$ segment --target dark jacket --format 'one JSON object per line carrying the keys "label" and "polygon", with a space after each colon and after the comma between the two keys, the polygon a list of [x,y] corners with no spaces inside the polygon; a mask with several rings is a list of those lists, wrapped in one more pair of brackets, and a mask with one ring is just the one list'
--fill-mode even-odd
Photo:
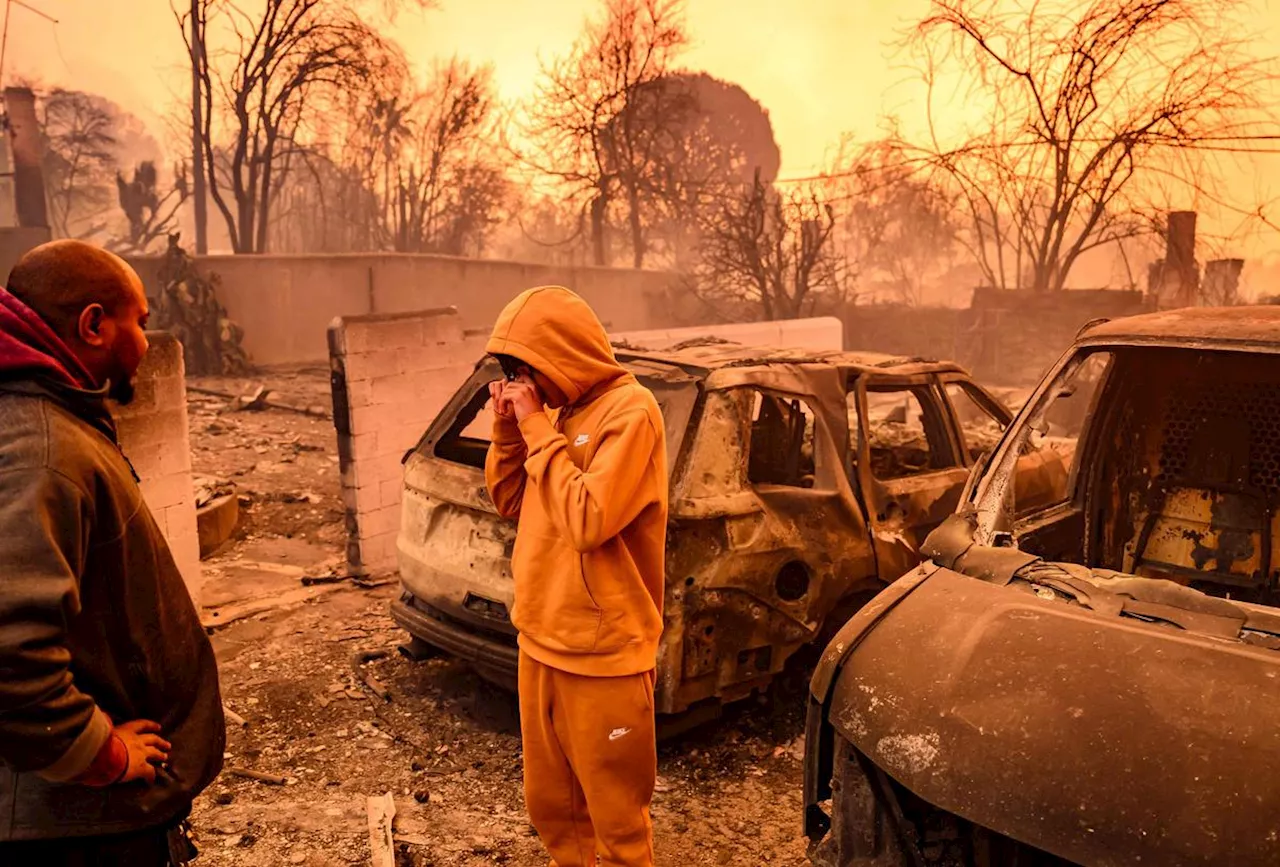
{"label": "dark jacket", "polygon": [[[74,388],[46,377],[5,370],[0,357],[0,840],[112,834],[167,824],[188,810],[194,797],[219,773],[225,744],[224,722],[214,654],[167,544],[143,500],[131,467],[118,447],[103,393]],[[94,788],[68,782],[86,769],[109,735],[109,718],[119,723],[138,718],[155,719],[173,745],[169,769],[151,786],[141,783]]]}

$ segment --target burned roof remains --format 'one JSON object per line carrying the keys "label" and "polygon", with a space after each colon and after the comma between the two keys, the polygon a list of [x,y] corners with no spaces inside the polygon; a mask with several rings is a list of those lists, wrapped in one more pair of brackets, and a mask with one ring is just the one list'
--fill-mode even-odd
{"label": "burned roof remains", "polygon": [[1080,338],[1085,343],[1149,343],[1210,348],[1214,346],[1225,348],[1244,346],[1260,351],[1280,351],[1280,306],[1259,305],[1221,308],[1187,308],[1146,314],[1103,322],[1083,331]]}
{"label": "burned roof remains", "polygon": [[782,364],[812,364],[833,365],[852,372],[871,372],[885,376],[956,372],[964,370],[957,363],[868,352],[844,351],[827,351],[749,346],[726,342],[700,343],[692,345],[685,344],[662,350],[646,350],[633,347],[615,347],[619,361],[639,360],[677,365],[687,370],[696,369],[708,372],[722,368]]}

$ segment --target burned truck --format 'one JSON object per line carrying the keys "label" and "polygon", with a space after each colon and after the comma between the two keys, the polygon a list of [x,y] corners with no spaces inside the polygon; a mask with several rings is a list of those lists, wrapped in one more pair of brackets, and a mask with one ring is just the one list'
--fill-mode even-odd
{"label": "burned truck", "polygon": [[[1269,865],[1280,861],[1280,558],[1280,307],[1191,310],[1151,314],[1088,327],[1028,401],[992,453],[977,464],[956,511],[924,543],[925,560],[860,610],[829,644],[812,680],[806,737],[805,822],[813,862],[822,867],[903,867],[907,865]],[[1066,458],[1068,471],[1050,497],[1026,501],[1012,480],[1016,464],[1048,450]],[[1078,435],[1067,435],[1062,419],[1084,419]]]}
{"label": "burned truck", "polygon": [[[803,353],[712,344],[661,352],[617,350],[618,360],[655,394],[664,415],[670,467],[670,508],[664,630],[656,668],[657,712],[690,720],[765,688],[792,654],[886,586],[880,576],[896,576],[918,563],[918,545],[956,506],[974,458],[993,445],[1012,416],[955,364],[851,353]],[[495,361],[483,359],[406,458],[398,554],[403,593],[391,613],[417,641],[467,660],[489,679],[514,686],[517,663],[516,634],[508,615],[514,602],[510,563],[517,526],[498,516],[486,490],[483,469],[492,423],[487,384],[501,375]],[[1021,475],[1028,497],[1052,488],[1064,464],[1037,459]]]}

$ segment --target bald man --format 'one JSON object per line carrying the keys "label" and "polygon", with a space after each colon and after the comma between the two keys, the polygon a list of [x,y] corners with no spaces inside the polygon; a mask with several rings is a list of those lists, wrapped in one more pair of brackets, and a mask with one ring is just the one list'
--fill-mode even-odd
{"label": "bald man", "polygon": [[135,474],[119,447],[107,400],[131,401],[133,377],[147,349],[148,304],[139,277],[122,259],[85,243],[59,240],[33,249],[17,263],[0,293],[0,864],[31,864],[43,867],[161,867],[186,863],[195,856],[185,827],[192,800],[219,773],[226,737],[213,652],[171,554],[139,491]]}

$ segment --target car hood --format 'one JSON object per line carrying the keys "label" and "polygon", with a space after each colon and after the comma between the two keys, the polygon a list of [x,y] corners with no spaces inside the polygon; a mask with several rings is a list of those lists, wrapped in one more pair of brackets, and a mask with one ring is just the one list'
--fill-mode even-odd
{"label": "car hood", "polygon": [[1279,627],[1273,610],[1218,599],[1166,582],[1049,563],[1013,549],[942,546],[933,538],[931,562],[889,588],[877,609],[855,618],[831,646],[814,681],[814,696],[827,704],[830,724],[889,775],[929,803],[1026,843],[1086,865],[1275,863],[1280,837],[1272,780],[1280,773],[1280,655],[1274,651]]}

